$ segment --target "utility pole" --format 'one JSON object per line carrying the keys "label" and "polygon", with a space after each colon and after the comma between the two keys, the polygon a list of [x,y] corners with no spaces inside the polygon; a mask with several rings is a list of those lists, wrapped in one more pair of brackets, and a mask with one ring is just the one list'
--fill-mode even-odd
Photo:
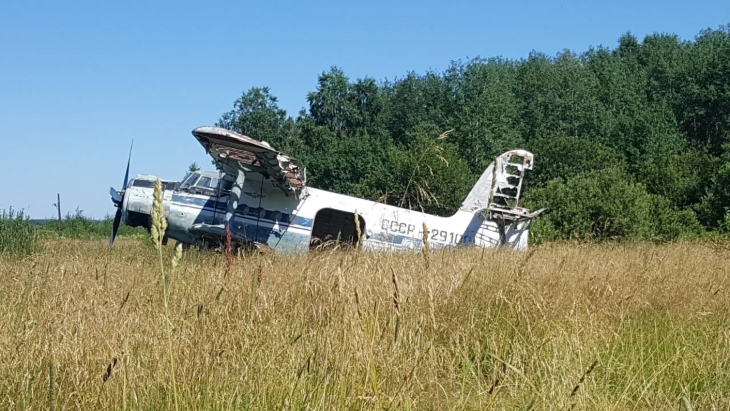
{"label": "utility pole", "polygon": [[62,222],[61,204],[60,197],[60,193],[57,193],[57,201],[56,206],[58,214],[58,219],[59,223]]}

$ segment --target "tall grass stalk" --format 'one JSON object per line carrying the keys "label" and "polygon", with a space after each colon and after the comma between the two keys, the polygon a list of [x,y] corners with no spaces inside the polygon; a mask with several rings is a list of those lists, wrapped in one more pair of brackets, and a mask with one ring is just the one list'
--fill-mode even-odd
{"label": "tall grass stalk", "polygon": [[430,268],[430,247],[428,239],[429,237],[429,232],[427,224],[424,221],[422,224],[422,247],[421,251],[426,269]]}
{"label": "tall grass stalk", "polygon": [[157,178],[154,189],[154,196],[152,213],[151,236],[155,247],[158,252],[163,293],[164,309],[165,319],[167,326],[168,345],[170,366],[170,372],[174,399],[175,409],[179,410],[178,396],[176,379],[175,358],[173,350],[172,335],[172,325],[169,308],[168,283],[168,278],[165,273],[162,251],[163,247],[163,240],[167,227],[167,222],[164,213],[162,186],[161,180]]}
{"label": "tall grass stalk", "polygon": [[354,215],[354,223],[355,223],[357,239],[356,248],[357,251],[361,251],[362,249],[363,238],[363,234],[361,230],[360,221],[359,215],[356,208]]}
{"label": "tall grass stalk", "polygon": [[[407,199],[410,193],[411,187],[414,183],[417,173],[420,172],[422,167],[426,167],[431,175],[433,175],[433,171],[426,161],[424,160],[430,156],[433,156],[444,163],[448,165],[448,161],[442,154],[444,150],[440,143],[448,137],[454,130],[447,130],[438,136],[436,139],[426,146],[420,154],[412,170],[401,199],[399,203],[399,207],[405,207]],[[436,202],[438,205],[438,200],[434,194],[426,187],[416,184],[415,191],[415,195],[417,203],[422,212],[424,210],[423,203],[427,203]],[[408,208],[412,207],[409,200]]]}

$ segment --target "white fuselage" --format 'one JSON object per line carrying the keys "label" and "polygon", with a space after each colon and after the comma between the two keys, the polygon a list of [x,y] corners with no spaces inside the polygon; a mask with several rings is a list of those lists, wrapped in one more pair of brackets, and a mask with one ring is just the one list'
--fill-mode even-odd
{"label": "white fuselage", "polygon": [[[355,214],[361,216],[362,249],[379,250],[420,249],[423,245],[423,229],[425,224],[429,246],[435,249],[463,244],[484,247],[503,245],[522,250],[527,248],[530,220],[519,222],[506,226],[503,235],[497,221],[488,219],[485,213],[460,210],[450,217],[441,217],[313,188],[307,187],[298,200],[264,184],[256,176],[246,181],[231,229],[252,240],[265,244],[278,251],[305,251],[309,249],[315,233],[322,240],[334,240],[340,232],[352,231],[355,225]],[[197,240],[188,229],[195,224],[222,224],[227,206],[228,196],[196,194],[181,190],[166,190],[163,195],[165,212],[168,222],[167,237],[193,245]],[[153,197],[151,188],[129,187],[125,199],[125,210],[149,214]]]}

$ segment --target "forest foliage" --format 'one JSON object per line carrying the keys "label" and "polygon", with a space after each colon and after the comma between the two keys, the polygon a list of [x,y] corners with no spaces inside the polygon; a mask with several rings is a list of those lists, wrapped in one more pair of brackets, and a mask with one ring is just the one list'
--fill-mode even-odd
{"label": "forest foliage", "polygon": [[341,68],[333,67],[319,76],[316,89],[307,95],[308,107],[293,117],[278,106],[278,100],[268,87],[255,87],[242,94],[216,124],[268,142],[279,150],[295,156],[307,167],[308,185],[446,216],[454,213],[480,175],[499,153],[521,147],[535,153],[535,169],[525,179],[525,196],[521,205],[549,210],[536,220],[532,235],[541,240],[564,239],[612,239],[665,240],[727,231],[730,220],[730,43],[730,25],[701,31],[692,41],[670,34],[652,34],[641,40],[629,33],[620,36],[615,47],[595,47],[581,53],[566,50],[553,57],[534,51],[525,59],[482,58],[452,62],[444,72],[410,73],[393,80],[349,79]]}

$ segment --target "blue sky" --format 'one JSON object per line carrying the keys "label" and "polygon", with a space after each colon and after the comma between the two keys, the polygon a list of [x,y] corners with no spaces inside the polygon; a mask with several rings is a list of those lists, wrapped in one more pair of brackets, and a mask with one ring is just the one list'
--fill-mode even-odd
{"label": "blue sky", "polygon": [[730,3],[726,0],[700,1],[523,1],[519,2],[457,1],[248,1],[226,2],[204,1],[87,1],[52,2],[4,0],[0,3],[0,161],[3,179],[0,185],[0,209],[23,209],[34,218],[53,217],[56,194],[60,192],[64,214],[79,208],[96,219],[115,212],[107,190],[121,185],[131,139],[135,141],[130,174],[145,173],[180,179],[192,161],[209,168],[210,161],[189,132],[197,126],[213,124],[243,92],[254,86],[268,86],[291,116],[306,105],[306,93],[315,89],[318,74],[339,65],[352,80],[368,76],[379,80],[401,77],[409,71],[445,70],[452,60],[499,56],[520,59],[534,50],[553,55],[565,49],[581,52],[598,45],[614,47],[620,35],[629,31],[639,37],[656,32],[673,33],[692,40],[701,30],[730,23]]}

